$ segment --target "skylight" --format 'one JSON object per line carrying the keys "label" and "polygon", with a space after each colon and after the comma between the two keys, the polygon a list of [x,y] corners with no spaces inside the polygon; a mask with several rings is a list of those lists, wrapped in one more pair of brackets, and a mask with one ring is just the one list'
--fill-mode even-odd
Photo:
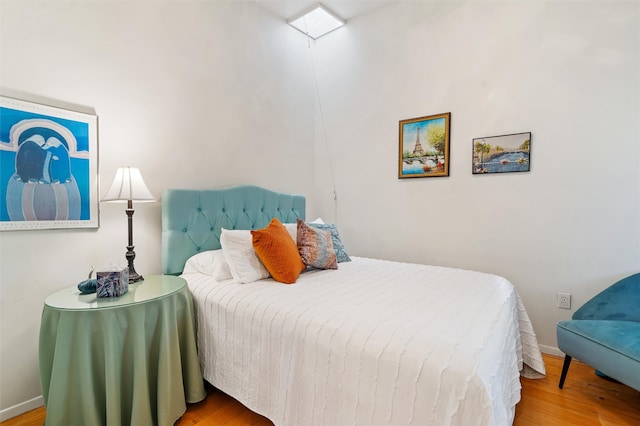
{"label": "skylight", "polygon": [[314,39],[314,40],[344,25],[344,21],[333,14],[320,4],[316,4],[313,8],[294,19],[289,20],[289,24],[301,32]]}

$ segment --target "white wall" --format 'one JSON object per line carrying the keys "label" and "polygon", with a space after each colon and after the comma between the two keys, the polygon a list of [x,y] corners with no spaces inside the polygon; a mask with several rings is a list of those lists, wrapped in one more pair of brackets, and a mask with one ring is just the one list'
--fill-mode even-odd
{"label": "white wall", "polygon": [[[3,95],[93,111],[99,116],[100,193],[106,192],[118,165],[139,166],[152,193],[159,198],[165,188],[204,188],[251,183],[286,192],[305,194],[313,187],[313,89],[305,37],[251,2],[50,2],[1,1],[0,6],[0,83]],[[91,265],[106,266],[111,262],[124,262],[127,239],[125,207],[118,204],[102,204],[99,230],[67,230],[0,233],[0,412],[3,419],[42,403],[38,371],[38,335],[43,301],[48,294],[84,280]],[[136,268],[142,274],[161,273],[160,203],[138,205],[134,217]]]}
{"label": "white wall", "polygon": [[[352,21],[316,43],[313,52],[331,162],[316,165],[324,195],[332,192],[331,181],[336,181],[338,225],[348,251],[360,255],[472,269],[505,276],[516,286],[528,310],[540,343],[550,351],[556,347],[555,324],[574,312],[556,308],[556,292],[572,293],[574,309],[614,281],[640,270],[640,3],[634,2],[399,2]],[[450,177],[397,180],[399,120],[451,111],[451,150]],[[471,175],[472,138],[532,131],[531,172],[496,175]],[[334,207],[327,202],[321,215],[331,219]],[[326,151],[325,141],[317,137],[316,153]],[[317,135],[323,124],[318,116]]]}
{"label": "white wall", "polygon": [[[202,188],[247,183],[308,195],[310,215],[336,220],[350,254],[476,269],[503,275],[512,281],[522,296],[543,346],[555,347],[555,322],[572,314],[555,308],[555,292],[571,292],[576,307],[613,281],[640,269],[640,86],[639,3],[521,2],[401,2],[350,21],[347,26],[315,42],[309,50],[303,36],[257,6],[244,2],[29,2],[0,0],[0,83],[4,94],[78,105],[95,110],[100,119],[101,192],[106,190],[118,165],[139,166],[152,192],[159,197],[166,187]],[[40,394],[37,360],[37,338],[43,300],[49,293],[82,280],[89,265],[123,260],[127,220],[118,205],[103,205],[100,229],[0,233],[0,414],[14,413]],[[451,111],[451,177],[397,180],[398,120]],[[471,176],[471,138],[526,131],[533,132],[531,173],[484,176]],[[138,206],[135,217],[136,268],[143,274],[160,272],[160,204]],[[315,104],[312,62],[316,64],[321,104]]]}

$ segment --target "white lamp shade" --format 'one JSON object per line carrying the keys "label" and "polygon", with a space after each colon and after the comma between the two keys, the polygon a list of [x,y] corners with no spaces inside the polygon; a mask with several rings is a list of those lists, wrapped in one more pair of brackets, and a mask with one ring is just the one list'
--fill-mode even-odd
{"label": "white lamp shade", "polygon": [[155,202],[156,200],[147,187],[138,168],[132,167],[121,167],[117,169],[113,183],[101,201],[106,202],[125,202],[129,200],[140,202]]}

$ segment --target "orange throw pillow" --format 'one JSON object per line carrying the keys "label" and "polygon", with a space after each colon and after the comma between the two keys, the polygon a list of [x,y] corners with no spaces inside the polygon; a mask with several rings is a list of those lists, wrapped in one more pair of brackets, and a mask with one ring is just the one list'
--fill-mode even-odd
{"label": "orange throw pillow", "polygon": [[255,230],[251,231],[252,237],[252,243],[255,251],[267,270],[276,281],[289,284],[294,283],[297,279],[299,275],[306,267],[302,261],[295,242],[284,226],[277,218],[273,218],[268,226],[260,230]]}

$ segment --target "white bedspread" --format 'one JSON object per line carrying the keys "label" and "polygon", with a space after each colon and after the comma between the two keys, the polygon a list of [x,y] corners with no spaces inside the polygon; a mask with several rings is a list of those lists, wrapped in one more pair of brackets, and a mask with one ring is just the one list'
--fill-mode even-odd
{"label": "white bedspread", "polygon": [[503,277],[463,270],[369,259],[355,257],[352,262],[340,263],[338,270],[304,272],[295,285],[284,285],[268,279],[249,284],[240,284],[230,281],[218,283],[208,276],[191,274],[184,275],[193,294],[197,312],[199,353],[204,379],[278,425],[504,425],[512,424],[516,405],[520,398],[519,373],[527,363],[531,375],[545,375],[544,364],[529,318],[512,284]]}

